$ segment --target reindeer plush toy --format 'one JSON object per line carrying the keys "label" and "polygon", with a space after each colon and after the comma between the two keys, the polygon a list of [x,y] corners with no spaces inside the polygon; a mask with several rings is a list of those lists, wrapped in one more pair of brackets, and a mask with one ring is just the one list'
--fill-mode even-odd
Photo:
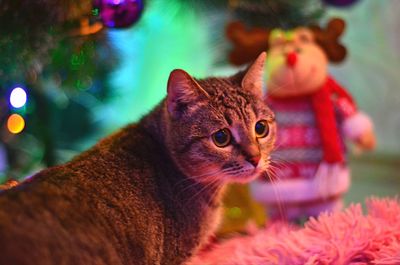
{"label": "reindeer plush toy", "polygon": [[301,27],[290,30],[255,28],[247,29],[241,22],[233,22],[227,26],[227,35],[234,47],[229,56],[230,61],[237,66],[253,60],[262,50],[266,50],[268,54],[266,65],[267,91],[266,102],[275,113],[278,126],[277,147],[271,158],[272,166],[267,178],[257,180],[250,186],[254,198],[265,205],[270,218],[275,219],[282,218],[290,220],[297,220],[317,215],[324,210],[332,211],[342,208],[342,195],[349,189],[350,175],[346,160],[345,138],[352,140],[362,149],[373,149],[375,144],[372,122],[367,115],[359,111],[350,94],[328,74],[328,64],[342,62],[346,56],[346,48],[338,41],[345,28],[345,22],[340,19],[332,19],[325,29],[318,26]]}

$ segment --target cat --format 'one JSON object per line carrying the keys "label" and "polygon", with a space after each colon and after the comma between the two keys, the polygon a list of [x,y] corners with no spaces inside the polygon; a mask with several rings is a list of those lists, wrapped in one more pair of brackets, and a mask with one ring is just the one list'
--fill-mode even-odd
{"label": "cat", "polygon": [[267,169],[275,138],[274,115],[262,101],[262,79],[265,56],[264,52],[248,69],[228,78],[209,78],[196,80],[183,70],[171,71],[167,87],[167,96],[157,107],[137,123],[128,126],[101,141],[93,147],[66,164],[43,170],[25,182],[0,194],[0,264],[24,265],[29,264],[143,264],[154,265],[185,264],[208,240],[218,224],[221,197],[227,182],[247,182],[257,177]]}

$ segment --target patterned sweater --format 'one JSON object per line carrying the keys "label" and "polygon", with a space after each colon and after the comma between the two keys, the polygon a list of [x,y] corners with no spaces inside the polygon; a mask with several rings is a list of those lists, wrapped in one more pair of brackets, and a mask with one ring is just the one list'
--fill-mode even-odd
{"label": "patterned sweater", "polygon": [[[276,172],[278,180],[298,178],[313,178],[317,169],[323,158],[323,151],[320,132],[317,126],[310,97],[299,97],[290,99],[283,100],[268,98],[267,103],[276,114],[276,120],[278,125],[276,150],[272,155],[273,166],[277,168]],[[343,119],[343,114],[337,111],[337,127],[340,128],[340,124]],[[339,141],[342,148],[342,152],[345,153],[342,137],[339,137]],[[340,130],[338,135],[343,136]]]}

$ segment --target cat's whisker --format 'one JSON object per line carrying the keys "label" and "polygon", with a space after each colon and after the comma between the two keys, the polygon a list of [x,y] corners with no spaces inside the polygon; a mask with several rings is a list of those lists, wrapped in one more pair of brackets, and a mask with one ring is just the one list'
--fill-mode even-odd
{"label": "cat's whisker", "polygon": [[290,165],[295,165],[295,162],[287,160],[278,155],[274,154],[274,156],[272,160],[273,164],[286,167],[286,168]]}
{"label": "cat's whisker", "polygon": [[[177,194],[180,195],[185,192],[192,188],[193,188],[197,185],[202,185],[202,183],[207,183],[214,180],[214,178],[218,179],[219,180],[218,176],[223,174],[226,173],[227,169],[223,169],[221,170],[217,170],[200,175],[189,177],[191,178],[186,179],[186,181],[191,182],[190,185],[187,186],[180,190],[181,191]],[[182,184],[185,182],[181,181],[179,182]],[[201,182],[197,181],[200,180],[201,180]],[[175,187],[177,185],[176,183]]]}
{"label": "cat's whisker", "polygon": [[273,147],[271,152],[278,150],[279,148],[283,146],[283,144],[281,143],[277,144],[276,143]]}
{"label": "cat's whisker", "polygon": [[[222,181],[218,178],[214,178],[214,179],[208,182],[202,187],[201,187],[199,191],[198,191],[186,201],[185,206],[186,206],[191,203],[194,199],[198,198],[198,196],[201,196],[204,192],[209,190],[209,189],[220,181]],[[211,194],[209,195],[214,195],[212,194]],[[211,196],[210,196],[211,198],[213,197]]]}
{"label": "cat's whisker", "polygon": [[277,206],[279,213],[281,219],[284,219],[286,216],[286,208],[284,204],[282,203],[282,199],[280,195],[281,195],[279,190],[278,185],[275,185],[279,179],[279,177],[274,170],[279,170],[279,169],[271,165],[266,173],[266,174],[270,181],[271,182],[275,197],[277,198]]}
{"label": "cat's whisker", "polygon": [[215,195],[217,195],[221,188],[222,187],[217,187],[217,189],[215,189],[215,190],[212,195],[211,195],[207,201],[207,205],[211,205],[210,204],[213,199]]}
{"label": "cat's whisker", "polygon": [[277,171],[280,171],[281,169],[276,167],[272,165],[268,168],[267,172],[269,173],[273,173],[273,174],[272,178],[273,177],[272,181],[279,181],[280,179],[279,175],[277,175]]}
{"label": "cat's whisker", "polygon": [[225,175],[230,175],[232,176],[240,174],[249,170],[248,168],[240,167],[238,168],[234,167],[236,168],[231,168],[227,171],[223,173],[225,173]]}
{"label": "cat's whisker", "polygon": [[[280,155],[279,155],[276,153],[273,154],[273,159],[272,159],[274,164],[279,164],[279,162],[284,162],[280,164],[282,165],[285,166],[288,166],[284,163],[293,165],[295,163],[292,161],[287,160]],[[279,145],[275,145],[271,152],[273,152],[277,150],[279,150],[279,148],[283,145],[281,144],[277,144]]]}
{"label": "cat's whisker", "polygon": [[197,186],[202,184],[194,180],[191,181],[194,181],[185,187],[180,189],[181,190],[177,193],[177,197],[179,197],[183,194],[187,192],[191,189],[195,188]]}
{"label": "cat's whisker", "polygon": [[[179,181],[175,184],[173,188],[175,188],[179,185],[181,185],[185,183],[186,182],[190,182],[191,184],[195,184],[197,183],[196,179],[198,179],[209,176],[210,175],[217,174],[221,172],[220,168],[219,170],[215,170],[210,172],[203,173],[205,174],[191,176],[190,178],[185,178]],[[201,167],[200,169],[199,167],[199,171],[202,171]],[[196,183],[193,183],[194,182]]]}
{"label": "cat's whisker", "polygon": [[275,160],[271,163],[271,167],[272,166],[276,169],[280,171],[289,169],[290,171],[290,167],[289,163],[287,163],[283,161],[279,161],[274,159]]}
{"label": "cat's whisker", "polygon": [[199,179],[204,180],[202,179],[206,180],[207,177],[220,174],[223,174],[230,170],[232,168],[226,168],[224,169],[220,169],[213,171],[207,172],[201,175],[195,175],[190,177],[193,179]]}
{"label": "cat's whisker", "polygon": [[[205,185],[197,192],[190,198],[189,198],[187,203],[190,203],[191,201],[199,196],[206,190],[213,186],[221,186],[219,185],[215,185],[219,182],[222,182],[223,180],[222,175],[225,174],[225,175],[231,171],[231,169],[229,168],[220,171],[221,175],[217,176],[211,175],[206,178]],[[211,199],[212,201],[213,194],[212,194],[208,200],[208,205],[210,202]],[[217,189],[212,193],[217,193],[218,191],[218,189]]]}

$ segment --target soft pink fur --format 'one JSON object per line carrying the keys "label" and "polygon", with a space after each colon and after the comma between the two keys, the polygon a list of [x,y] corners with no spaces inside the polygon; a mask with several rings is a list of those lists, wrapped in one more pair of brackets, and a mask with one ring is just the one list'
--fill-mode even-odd
{"label": "soft pink fur", "polygon": [[400,204],[398,199],[384,199],[372,198],[367,201],[368,215],[363,214],[360,204],[352,205],[342,212],[330,214],[322,213],[317,219],[312,218],[306,223],[304,228],[299,228],[283,223],[277,223],[258,231],[254,235],[234,238],[216,246],[194,258],[189,265],[265,265],[269,264],[290,265],[326,265],[330,264],[339,265],[350,264],[355,265],[368,264],[391,265],[400,264]]}

